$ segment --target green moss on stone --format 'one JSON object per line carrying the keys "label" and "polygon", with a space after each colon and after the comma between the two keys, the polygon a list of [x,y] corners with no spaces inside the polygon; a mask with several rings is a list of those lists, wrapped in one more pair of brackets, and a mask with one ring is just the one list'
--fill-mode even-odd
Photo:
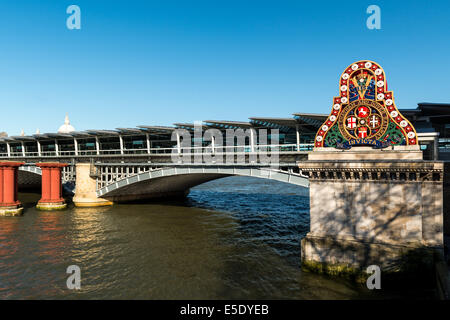
{"label": "green moss on stone", "polygon": [[[381,267],[381,276],[384,284],[395,287],[412,285],[430,289],[433,285],[435,277],[435,268],[436,262],[442,260],[442,252],[429,248],[421,247],[419,248],[410,248],[401,252],[396,262],[389,267]],[[365,269],[367,266],[359,268],[346,264],[333,264],[308,260],[302,260],[302,270],[332,277],[342,277],[356,282],[365,285],[368,275]],[[371,263],[376,265],[378,263]]]}
{"label": "green moss on stone", "polygon": [[0,212],[0,216],[19,216],[23,214],[23,207],[18,207],[20,208],[12,209],[1,209]]}
{"label": "green moss on stone", "polygon": [[341,277],[349,279],[358,282],[366,282],[367,274],[359,269],[345,264],[334,264],[324,263],[313,261],[302,261],[302,270],[307,272],[311,272],[325,275],[333,277]]}
{"label": "green moss on stone", "polygon": [[38,209],[42,211],[56,211],[63,210],[67,208],[67,204],[63,203],[65,204],[54,205],[38,204],[36,206],[37,210]]}

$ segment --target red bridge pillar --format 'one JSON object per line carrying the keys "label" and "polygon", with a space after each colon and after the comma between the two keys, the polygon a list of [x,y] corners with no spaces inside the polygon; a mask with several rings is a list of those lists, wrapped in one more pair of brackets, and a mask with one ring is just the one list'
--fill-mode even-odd
{"label": "red bridge pillar", "polygon": [[47,162],[43,163],[37,163],[36,166],[40,167],[42,171],[42,193],[41,198],[38,203],[36,207],[41,210],[58,210],[65,209],[67,206],[62,196],[61,169],[68,165],[63,163],[56,163]]}
{"label": "red bridge pillar", "polygon": [[23,211],[23,208],[21,204],[17,199],[17,193],[18,185],[17,181],[18,173],[18,167],[24,164],[23,162],[5,161],[1,161],[0,164],[0,215],[7,216],[14,216],[21,215]]}

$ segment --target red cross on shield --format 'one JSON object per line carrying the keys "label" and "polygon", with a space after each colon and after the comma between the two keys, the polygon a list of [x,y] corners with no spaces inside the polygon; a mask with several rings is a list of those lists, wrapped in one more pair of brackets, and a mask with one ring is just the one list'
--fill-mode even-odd
{"label": "red cross on shield", "polygon": [[357,121],[356,117],[352,116],[348,118],[347,119],[347,128],[352,129],[354,129],[356,127]]}

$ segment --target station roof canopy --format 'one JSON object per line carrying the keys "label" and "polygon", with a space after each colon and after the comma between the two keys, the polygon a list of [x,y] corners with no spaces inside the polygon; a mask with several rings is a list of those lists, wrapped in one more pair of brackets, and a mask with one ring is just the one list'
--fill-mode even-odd
{"label": "station roof canopy", "polygon": [[78,137],[82,138],[83,137],[88,138],[86,137],[91,137],[92,135],[87,132],[83,131],[73,131],[68,134],[74,137]]}
{"label": "station roof canopy", "polygon": [[[20,140],[18,136],[14,136],[10,137],[2,137],[1,136],[0,141],[5,142],[19,142]],[[20,136],[20,138],[25,138],[22,136]]]}
{"label": "station roof canopy", "polygon": [[[180,129],[184,129],[193,130],[195,126],[195,124],[191,123],[177,123],[173,124],[178,128]],[[203,124],[201,124],[203,130],[209,129],[208,128],[208,126]]]}
{"label": "station roof canopy", "polygon": [[44,136],[44,138],[73,138],[73,137],[72,133],[45,133],[42,135],[38,135],[40,136]]}
{"label": "station roof canopy", "polygon": [[12,142],[14,140],[25,141],[35,141],[36,139],[32,136],[13,136],[9,137],[5,137],[5,138],[9,138]]}
{"label": "station roof canopy", "polygon": [[251,117],[250,120],[254,127],[272,128],[277,129],[284,131],[288,131],[292,128],[296,128],[296,126],[298,123],[295,119],[291,118],[269,118],[255,117]]}
{"label": "station roof canopy", "polygon": [[145,130],[136,128],[116,128],[116,129],[119,133],[130,134],[141,134],[146,131]]}
{"label": "station roof canopy", "polygon": [[175,127],[163,126],[155,126],[141,125],[137,127],[148,133],[155,135],[162,135],[169,134],[176,129]]}
{"label": "station roof canopy", "polygon": [[[249,118],[249,122],[243,121],[213,120],[206,120],[201,123],[203,131],[209,128],[216,128],[220,130],[231,129],[238,129],[259,128],[278,129],[284,132],[294,131],[297,125],[302,133],[315,133],[327,118],[328,114],[310,113],[294,113],[292,118],[258,117],[253,117]],[[156,136],[163,136],[171,135],[174,130],[179,129],[193,130],[196,123],[175,123],[174,126],[156,126],[142,125],[135,128],[117,128],[114,130],[96,130],[74,131],[66,133],[50,133],[36,134],[25,136],[20,136],[0,137],[0,142],[18,143],[30,141],[41,140],[69,139],[74,138],[80,139],[85,138],[92,138],[97,136],[106,137],[116,137],[119,135],[131,135],[148,134]],[[418,104],[418,107],[414,109],[400,109],[401,113],[413,122],[418,132],[428,132],[433,130],[433,123],[448,124],[450,119],[450,104],[442,103],[430,103],[424,102]]]}
{"label": "station roof canopy", "polygon": [[112,136],[119,135],[119,132],[114,130],[86,130],[86,132],[92,135],[97,136]]}
{"label": "station roof canopy", "polygon": [[440,103],[430,103],[422,102],[424,103],[419,103],[417,108],[413,109],[400,109],[399,111],[406,117],[411,120],[416,120],[422,118],[438,118],[433,120],[434,121],[441,119],[446,122],[448,122],[450,115],[450,104]]}
{"label": "station roof canopy", "polygon": [[300,122],[298,123],[308,124],[313,126],[313,127],[318,129],[327,118],[328,116],[325,114],[305,113],[294,113],[294,118]]}
{"label": "station roof canopy", "polygon": [[249,122],[230,121],[220,120],[205,120],[206,125],[210,127],[221,129],[237,129],[241,128],[244,129],[251,128],[252,124]]}

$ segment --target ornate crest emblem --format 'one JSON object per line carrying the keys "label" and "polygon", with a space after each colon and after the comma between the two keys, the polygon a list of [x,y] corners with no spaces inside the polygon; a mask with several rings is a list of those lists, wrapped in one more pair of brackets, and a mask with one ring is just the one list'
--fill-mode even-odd
{"label": "ornate crest emblem", "polygon": [[317,133],[315,139],[315,148],[325,147],[342,148],[349,148],[355,145],[370,145],[376,148],[380,148],[392,145],[414,145],[418,144],[415,129],[407,119],[400,114],[394,103],[393,92],[388,90],[384,71],[379,65],[371,61],[363,60],[350,65],[342,74],[340,80],[340,96],[334,98],[332,110],[328,118],[323,124]]}

